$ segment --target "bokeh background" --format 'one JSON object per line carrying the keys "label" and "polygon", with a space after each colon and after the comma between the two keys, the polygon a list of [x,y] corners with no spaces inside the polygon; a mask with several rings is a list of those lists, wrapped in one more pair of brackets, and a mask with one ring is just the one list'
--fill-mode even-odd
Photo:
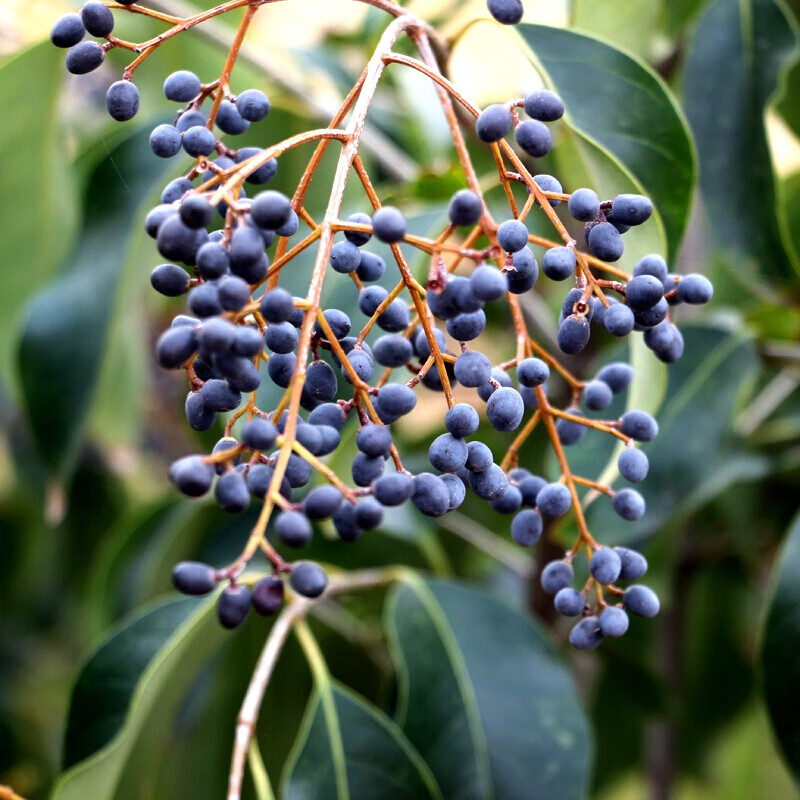
{"label": "bokeh background", "polygon": [[[667,82],[695,135],[701,177],[684,241],[671,262],[677,272],[707,272],[717,286],[714,304],[700,315],[681,310],[679,321],[687,326],[687,356],[669,375],[642,361],[637,396],[660,412],[664,441],[652,450],[648,516],[630,540],[645,543],[666,611],[652,626],[585,658],[567,654],[594,725],[597,749],[591,796],[605,800],[649,797],[685,800],[748,800],[799,796],[770,729],[760,682],[759,657],[773,568],[796,511],[800,476],[800,278],[800,69],[795,67],[800,3],[744,2],[750,16],[738,31],[722,24],[734,0],[527,0],[525,21],[586,32],[637,56]],[[164,46],[137,75],[143,109],[130,124],[113,124],[102,99],[124,63],[114,52],[101,69],[81,79],[66,75],[62,53],[45,41],[53,20],[80,5],[60,0],[5,0],[0,9],[0,194],[2,294],[0,348],[0,780],[30,799],[47,797],[59,770],[71,687],[83,660],[113,623],[169,589],[169,569],[177,559],[195,555],[219,564],[239,550],[251,519],[226,519],[209,505],[178,501],[166,484],[166,465],[176,456],[210,447],[221,430],[195,435],[183,420],[184,381],[154,369],[152,344],[179,306],[152,293],[147,276],[159,257],[140,224],[177,166],[156,161],[147,148],[148,131],[171,114],[159,88],[165,74],[181,67],[218,75],[232,27],[226,18]],[[345,0],[305,0],[271,6],[259,13],[234,79],[234,88],[263,87],[274,104],[267,124],[241,137],[244,144],[262,144],[320,124],[356,78],[386,22],[382,14]],[[375,102],[368,159],[386,202],[406,206],[420,231],[436,230],[451,193],[463,184],[432,91],[419,76],[397,70],[388,77]],[[407,511],[393,516],[385,530],[345,552],[324,539],[316,556],[348,567],[398,562],[483,583],[537,617],[561,643],[565,633],[537,589],[527,555],[508,550],[504,569],[447,530],[469,525],[475,536],[507,539],[507,520],[477,508],[438,528]],[[264,632],[237,633],[191,698],[159,761],[143,761],[135,768],[152,782],[125,790],[128,797],[216,797],[228,755],[233,716]],[[508,42],[511,34],[490,21],[482,1],[419,0],[409,6],[454,39],[449,75],[478,106],[517,95],[541,82],[532,61]],[[559,127],[555,139],[566,155],[536,167],[560,176],[568,190],[586,175],[610,194],[627,188],[618,167]],[[341,678],[377,702],[390,703],[392,679],[380,641],[371,641],[367,663],[334,635],[325,650]],[[305,669],[291,661],[283,685],[295,701],[295,715],[272,725],[267,767],[278,772],[306,701]],[[410,463],[423,467],[430,435],[441,423],[441,398],[430,395],[422,418],[398,432]],[[542,281],[525,308],[542,341],[553,343],[561,290]],[[597,334],[579,367],[587,374],[626,348]],[[283,158],[275,187],[291,193],[307,156],[294,152]],[[157,28],[146,20],[120,16],[116,27],[127,39],[144,40]],[[324,208],[332,165],[325,161],[308,205],[312,213]],[[326,301],[356,314],[351,286],[329,288]],[[534,444],[523,453],[523,464],[537,471],[548,469],[544,448]],[[380,606],[364,603],[350,610],[369,631]],[[503,318],[495,318],[487,351],[504,353]],[[601,468],[609,456],[599,443],[577,460]],[[701,58],[711,39],[730,56],[711,64]],[[617,521],[597,512],[607,541],[618,541]],[[158,0],[156,7],[178,14],[191,7],[183,0]],[[353,443],[334,456],[334,465],[346,473]],[[664,243],[643,237],[630,250],[662,249]],[[288,280],[299,292],[307,280],[301,264]],[[478,154],[476,164],[489,185],[492,166]],[[554,536],[570,541],[567,524]]]}

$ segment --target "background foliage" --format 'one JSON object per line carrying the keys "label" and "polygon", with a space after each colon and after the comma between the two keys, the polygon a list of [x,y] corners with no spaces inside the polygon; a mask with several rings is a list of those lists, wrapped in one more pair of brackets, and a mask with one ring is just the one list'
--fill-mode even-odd
{"label": "background foliage", "polygon": [[[639,187],[654,197],[659,220],[628,241],[632,254],[663,250],[679,272],[704,271],[716,284],[715,302],[700,322],[683,312],[686,354],[667,374],[639,347],[629,353],[639,375],[629,405],[658,412],[663,434],[651,448],[646,517],[620,532],[602,504],[590,507],[592,530],[645,547],[665,612],[589,657],[559,653],[565,636],[538,587],[527,553],[501,547],[502,566],[411,510],[397,511],[386,528],[350,547],[319,539],[309,556],[347,568],[400,563],[421,572],[395,589],[343,600],[289,641],[266,697],[257,735],[270,781],[285,797],[480,798],[552,797],[734,799],[795,797],[800,770],[800,725],[796,715],[800,667],[800,524],[795,517],[800,468],[800,283],[800,68],[797,63],[800,4],[761,0],[573,0],[568,4],[529,1],[518,49],[509,48],[508,32],[487,21],[483,3],[422,0],[413,7],[453,39],[450,75],[478,104],[518,95],[542,77],[565,97],[569,114],[545,165],[571,188],[589,181],[604,196]],[[216,436],[193,434],[182,421],[183,385],[153,367],[151,346],[171,307],[149,291],[147,276],[156,256],[141,223],[168,176],[146,147],[147,132],[169,113],[158,89],[165,72],[182,67],[218,71],[225,51],[198,35],[180,37],[154,55],[138,79],[145,102],[136,121],[112,129],[102,107],[105,88],[120,70],[116,61],[74,85],[64,74],[62,54],[40,39],[66,4],[44,3],[9,6],[0,61],[2,188],[4,309],[0,317],[0,779],[28,798],[219,798],[223,791],[236,712],[269,623],[254,620],[232,636],[218,630],[208,601],[176,600],[169,590],[169,568],[180,556],[222,563],[238,553],[252,520],[176,499],[164,481],[167,462]],[[285,135],[314,126],[352,82],[380,34],[383,17],[356,4],[304,2],[315,25],[299,20],[295,3],[272,6],[263,13],[239,75],[240,85],[266,88],[273,102],[269,129]],[[393,72],[379,94],[371,121],[399,150],[393,172],[371,163],[386,200],[411,208],[417,228],[433,227],[459,178],[432,92],[417,76]],[[526,307],[545,340],[553,340],[558,297],[545,285]],[[505,519],[471,508],[444,524],[507,539]],[[422,465],[431,430],[400,429],[404,450]],[[291,192],[306,154],[284,155],[276,188]],[[331,164],[322,165],[308,207],[313,214],[324,207]],[[595,335],[585,369],[613,358],[616,345]],[[599,445],[574,455],[599,473],[611,453]],[[126,18],[127,39],[148,37],[149,23]],[[523,465],[547,469],[533,446],[523,453]],[[346,470],[350,447],[333,456]],[[249,796],[269,797],[257,779]]]}

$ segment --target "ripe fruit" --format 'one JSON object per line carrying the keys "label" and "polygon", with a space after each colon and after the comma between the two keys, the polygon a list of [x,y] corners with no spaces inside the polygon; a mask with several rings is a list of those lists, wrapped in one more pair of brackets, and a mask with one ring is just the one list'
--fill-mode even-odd
{"label": "ripe fruit", "polygon": [[251,602],[251,594],[248,588],[239,584],[231,584],[220,594],[217,607],[218,617],[222,626],[227,629],[234,629],[243,623],[249,614]]}
{"label": "ripe fruit", "polygon": [[524,102],[524,107],[525,113],[533,119],[548,122],[556,121],[562,117],[565,111],[564,105],[561,99],[556,93],[546,89],[540,89],[527,95]]}
{"label": "ripe fruit", "polygon": [[290,583],[295,592],[307,598],[315,598],[321,596],[327,585],[327,577],[323,569],[316,564],[308,561],[301,561],[294,564],[292,568],[290,579]]}
{"label": "ripe fruit", "polygon": [[493,18],[502,24],[509,25],[516,24],[522,19],[523,13],[523,7],[520,0],[488,0],[487,7]]}
{"label": "ripe fruit", "polygon": [[109,87],[106,96],[106,107],[110,116],[117,121],[126,121],[132,119],[138,111],[140,104],[140,97],[138,89],[130,80],[122,80],[114,83]]}
{"label": "ripe fruit", "polygon": [[86,32],[83,19],[78,14],[72,13],[65,15],[58,19],[51,29],[50,38],[51,42],[56,46],[62,48],[70,48],[79,43],[83,38]]}
{"label": "ripe fruit", "polygon": [[180,562],[172,569],[172,581],[174,586],[179,592],[189,595],[204,595],[212,592],[216,585],[213,568],[206,564],[199,562]]}
{"label": "ripe fruit", "polygon": [[512,128],[513,120],[510,109],[500,104],[495,104],[489,106],[481,112],[476,121],[476,134],[481,141],[488,143],[496,142],[504,138]]}
{"label": "ripe fruit", "polygon": [[481,199],[476,193],[468,189],[462,189],[455,193],[450,201],[448,212],[452,224],[458,226],[467,226],[476,224],[481,216],[483,211],[483,207]]}
{"label": "ripe fruit", "polygon": [[252,588],[252,595],[251,600],[254,610],[261,615],[265,616],[269,616],[273,615],[279,611],[283,605],[285,596],[283,580],[276,576],[265,576],[257,581]]}
{"label": "ripe fruit", "polygon": [[398,209],[391,206],[384,206],[375,212],[373,219],[373,231],[376,238],[385,243],[389,244],[398,242],[402,240],[406,233],[406,221],[402,214]]}

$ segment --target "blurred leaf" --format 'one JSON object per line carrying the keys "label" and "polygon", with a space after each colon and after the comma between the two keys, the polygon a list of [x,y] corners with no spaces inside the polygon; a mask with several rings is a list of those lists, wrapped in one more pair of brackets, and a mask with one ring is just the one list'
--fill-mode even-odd
{"label": "blurred leaf", "polygon": [[186,555],[184,528],[188,525],[196,525],[200,508],[185,500],[170,498],[146,505],[141,504],[110,530],[101,544],[87,574],[82,577],[87,586],[87,610],[95,630],[103,630],[152,596],[153,573],[162,571],[173,563],[174,559],[170,560],[168,551],[170,544],[177,540]]}
{"label": "blurred leaf", "polygon": [[763,690],[773,729],[785,758],[797,782],[800,782],[800,720],[797,714],[797,688],[800,681],[800,517],[796,517],[790,528],[783,551],[774,569],[772,580],[772,590],[763,629],[763,641],[761,655],[761,666]]}
{"label": "blurred leaf", "polygon": [[670,0],[663,4],[663,13],[668,34],[672,36],[678,36],[683,33],[683,29],[687,26],[700,11],[708,0]]}
{"label": "blurred leaf", "polygon": [[37,447],[50,473],[62,478],[71,468],[91,404],[103,354],[120,273],[121,243],[127,241],[132,219],[138,220],[138,206],[165,168],[148,152],[146,131],[127,139],[98,166],[89,183],[86,201],[86,222],[79,249],[65,273],[39,293],[29,307],[19,352],[19,367],[26,406]]}
{"label": "blurred leaf", "polygon": [[788,238],[783,209],[777,198],[772,156],[765,128],[765,113],[774,96],[786,69],[798,56],[797,36],[781,5],[773,0],[715,0],[702,14],[691,43],[684,72],[684,104],[696,140],[700,163],[700,186],[713,236],[719,248],[733,257],[746,258],[764,274],[780,277],[793,277],[798,269],[798,259]]}
{"label": "blurred leaf", "polygon": [[535,797],[581,798],[585,793],[592,747],[589,728],[569,674],[532,620],[485,593],[452,583],[416,581],[393,590],[387,609],[387,626],[400,677],[398,722],[431,768],[446,800],[494,797],[510,800]]}
{"label": "blurred leaf", "polygon": [[6,113],[0,132],[0,151],[5,154],[3,169],[3,195],[8,204],[5,208],[6,214],[11,213],[13,224],[6,224],[3,231],[4,275],[4,311],[0,325],[0,383],[10,383],[13,378],[13,356],[20,313],[28,297],[46,282],[71,246],[78,218],[79,207],[75,195],[75,182],[70,169],[67,146],[59,120],[59,102],[63,76],[63,53],[46,41],[27,50],[3,64],[0,70],[0,95],[6,108],[14,112]]}
{"label": "blurred leaf", "polygon": [[437,800],[441,797],[429,770],[398,727],[389,719],[347,689],[328,680],[323,686],[317,685],[317,690],[309,704],[304,723],[288,765],[282,797],[287,800],[370,800],[375,797],[384,800]]}
{"label": "blurred leaf", "polygon": [[598,3],[594,0],[574,0],[571,4],[571,20],[570,27],[594,36],[614,45],[628,50],[645,60],[650,58],[654,38],[660,31],[660,24],[663,13],[658,4],[648,0],[620,0]]}
{"label": "blurred leaf", "polygon": [[599,40],[572,32],[543,26],[522,24],[517,29],[532,52],[534,62],[540,65],[545,78],[562,97],[567,109],[565,121],[579,136],[605,151],[654,202],[656,222],[663,228],[669,256],[674,255],[680,243],[689,212],[695,177],[695,159],[688,128],[677,105],[665,84],[647,65]]}
{"label": "blurred leaf", "polygon": [[[796,173],[786,178],[782,183],[781,190],[781,194],[784,199],[784,205],[787,223],[787,229],[788,233],[791,238],[792,246],[795,252],[800,252],[800,173]],[[797,99],[800,100],[800,94]]]}
{"label": "blurred leaf", "polygon": [[[682,638],[681,700],[677,724],[680,731],[679,748],[683,769],[701,774],[705,765],[708,751],[719,734],[723,732],[752,696],[754,679],[752,645],[753,620],[749,613],[757,599],[741,567],[734,558],[691,566],[678,580],[685,579],[676,587],[681,596],[672,601],[684,608]],[[725,674],[725,681],[720,680],[720,674]]]}
{"label": "blurred leaf", "polygon": [[156,705],[163,702],[163,689],[178,668],[186,679],[203,663],[205,655],[221,636],[216,626],[204,626],[212,615],[213,601],[182,598],[168,600],[121,624],[100,647],[84,666],[74,687],[65,737],[64,766],[67,770],[54,791],[53,800],[106,800],[112,796],[128,757],[143,729],[148,715]]}

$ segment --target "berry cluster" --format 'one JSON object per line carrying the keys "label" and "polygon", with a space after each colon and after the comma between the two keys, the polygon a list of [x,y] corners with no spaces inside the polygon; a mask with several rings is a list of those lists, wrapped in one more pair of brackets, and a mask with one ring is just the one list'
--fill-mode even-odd
{"label": "berry cluster", "polygon": [[[540,265],[533,247],[542,249],[541,270],[549,280],[572,283],[562,303],[557,346],[570,357],[590,343],[591,323],[618,338],[637,331],[660,360],[673,363],[683,352],[682,336],[668,316],[678,303],[707,303],[714,290],[703,275],[672,275],[660,255],[639,259],[631,276],[612,264],[623,256],[623,233],[647,221],[654,210],[648,198],[624,193],[604,202],[588,187],[567,194],[553,175],[533,174],[505,138],[513,130],[518,149],[532,160],[546,155],[554,144],[550,128],[566,111],[560,98],[548,89],[478,111],[436,72],[436,78],[468,185],[449,200],[449,224],[435,240],[412,233],[398,208],[382,206],[356,149],[374,84],[392,60],[433,75],[436,61],[422,47],[423,63],[390,52],[397,34],[416,23],[402,15],[388,29],[379,51],[329,127],[263,147],[230,148],[213,131],[234,137],[269,114],[269,99],[257,88],[232,95],[228,83],[236,52],[233,48],[221,78],[206,84],[186,69],[171,74],[163,85],[167,99],[183,104],[173,124],[158,125],[149,140],[156,157],[174,157],[182,150],[193,159],[184,176],[169,183],[144,223],[165,262],[150,274],[153,289],[169,297],[186,296],[187,314],[178,314],[156,344],[156,359],[164,369],[185,371],[189,387],[185,410],[190,427],[208,431],[225,414],[224,435],[210,453],[187,456],[170,465],[169,480],[188,498],[211,493],[226,512],[242,513],[254,499],[262,503],[259,517],[242,555],[224,569],[184,561],[172,573],[176,589],[191,595],[207,594],[223,582],[218,604],[220,622],[229,629],[242,623],[251,609],[273,615],[284,602],[284,573],[294,591],[311,599],[323,593],[328,579],[318,564],[285,561],[265,535],[294,550],[309,545],[317,522],[330,519],[340,539],[349,543],[381,525],[387,509],[409,501],[423,514],[436,519],[460,507],[470,491],[511,520],[511,536],[520,546],[533,547],[549,523],[573,511],[580,535],[570,551],[544,568],[540,580],[561,614],[581,618],[569,637],[575,648],[589,649],[628,630],[627,610],[647,618],[658,613],[658,599],[648,587],[615,585],[642,577],[648,564],[635,550],[600,546],[587,529],[578,488],[604,494],[622,520],[638,520],[646,510],[643,498],[633,487],[616,490],[573,473],[564,452],[594,430],[626,443],[617,465],[623,479],[637,484],[648,475],[648,457],[634,444],[652,442],[659,430],[651,415],[634,409],[611,421],[596,418],[632,380],[632,369],[625,363],[608,364],[586,383],[529,335],[518,299],[537,285]],[[107,6],[90,1],[79,15],[66,15],[53,27],[53,43],[69,48],[67,68],[79,74],[99,66],[107,49],[125,44],[110,36],[114,20]],[[444,432],[430,443],[430,470],[414,474],[404,466],[392,425],[415,411],[418,391],[442,393]],[[483,200],[452,105],[454,99],[475,116],[476,139],[492,148],[512,217],[495,224]],[[109,113],[118,121],[133,118],[140,102],[131,74],[160,43],[190,26],[183,19],[159,39],[129,48],[140,54],[106,96]],[[343,145],[330,205],[322,223],[314,220],[303,205],[316,166],[332,140]],[[293,197],[266,188],[248,199],[244,185],[264,185],[274,178],[282,152],[309,142],[317,147]],[[515,330],[514,352],[497,364],[481,349],[487,304],[506,303]],[[539,426],[545,430],[561,469],[554,483],[518,466],[520,449]],[[279,285],[284,267],[310,246],[317,252],[307,297],[295,297]],[[351,309],[321,308],[321,286],[330,270],[352,283]],[[339,446],[345,425],[356,426],[356,454],[348,477],[337,475],[324,461]],[[370,209],[341,218],[342,190],[351,170],[363,185]],[[240,575],[259,548],[268,556],[273,570],[248,589]],[[480,438],[482,414],[494,430],[514,435],[501,458]],[[400,245],[429,254],[431,266],[424,285],[412,274]],[[523,11],[517,0],[489,0],[491,13],[503,23],[516,22]],[[531,235],[525,221],[531,213],[545,213],[562,241]],[[399,273],[393,289],[378,284],[388,269],[383,257],[369,248],[374,239],[389,248]],[[258,408],[256,391],[264,380],[286,391],[275,408]],[[587,554],[590,578],[580,591],[572,587],[574,558]],[[582,224],[587,250],[581,250],[565,225]],[[107,38],[105,46],[81,42],[86,31]],[[259,3],[248,8],[238,42]],[[526,192],[520,208],[513,190],[521,185]],[[568,212],[564,221],[554,209],[563,202]],[[565,409],[550,399],[569,395]]]}

